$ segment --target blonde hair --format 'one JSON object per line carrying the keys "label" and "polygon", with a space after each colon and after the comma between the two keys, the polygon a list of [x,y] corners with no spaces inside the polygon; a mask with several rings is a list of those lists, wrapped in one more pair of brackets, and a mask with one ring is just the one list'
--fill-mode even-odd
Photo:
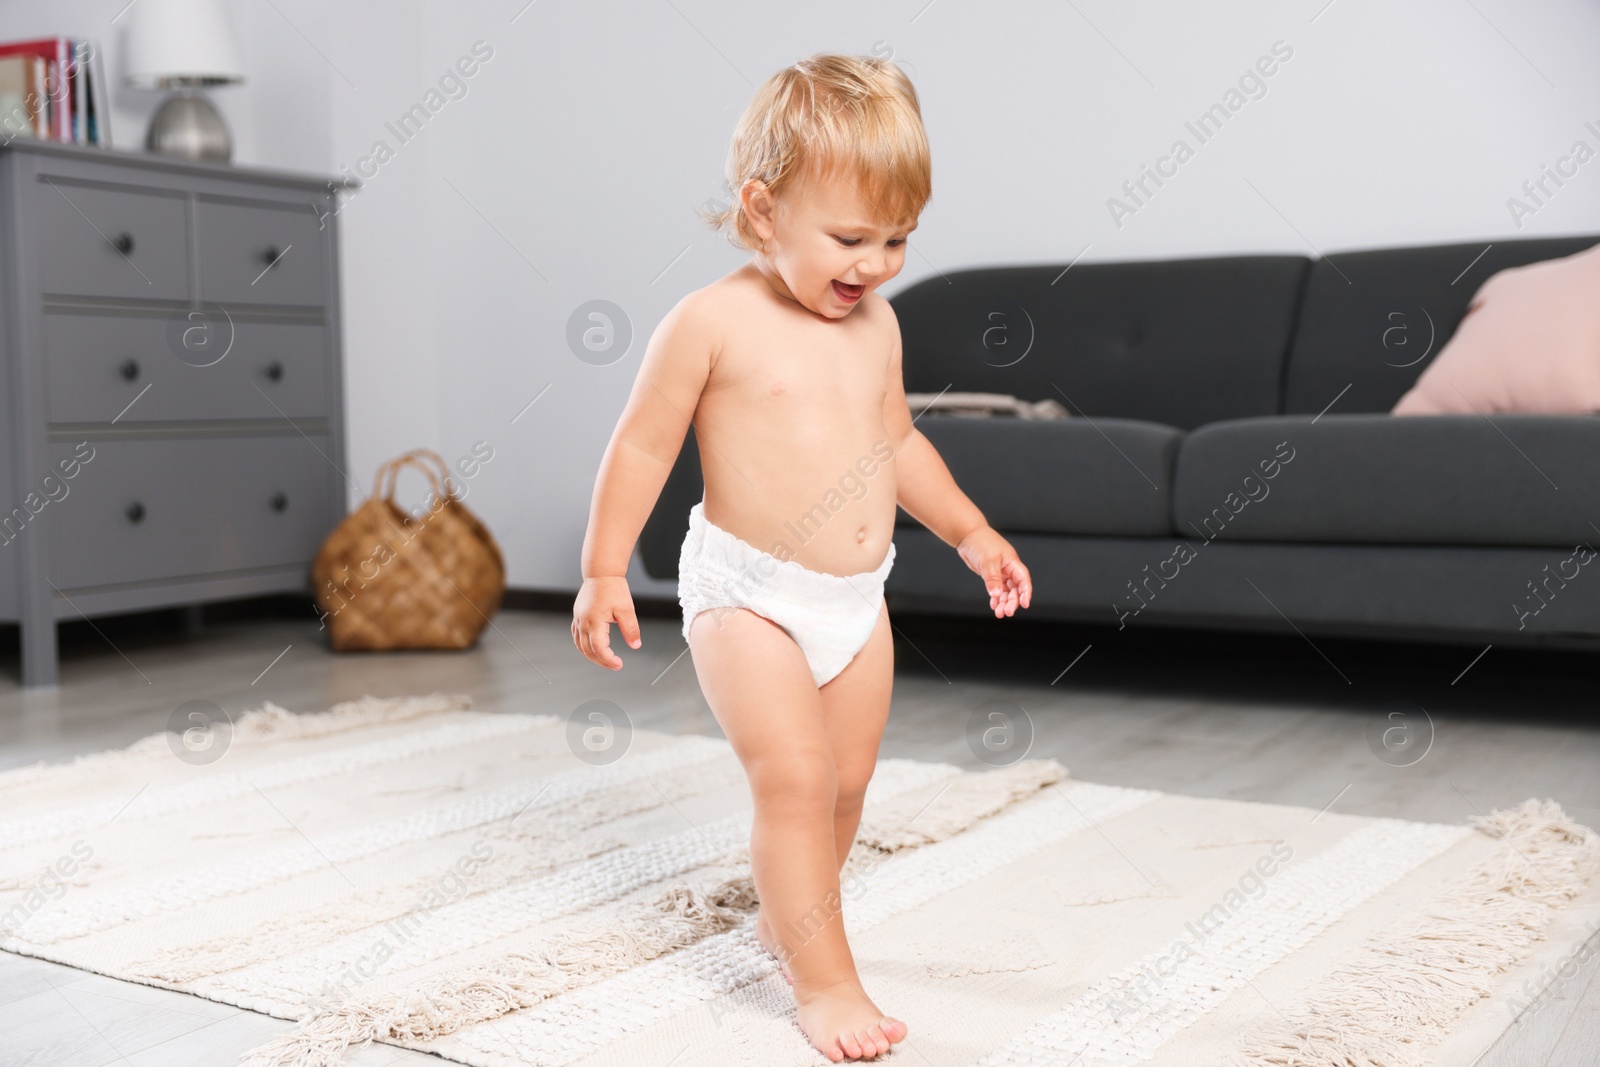
{"label": "blonde hair", "polygon": [[893,223],[914,221],[931,196],[931,160],[916,93],[905,73],[889,59],[818,53],[774,74],[757,90],[735,130],[726,165],[726,181],[733,201],[727,208],[700,212],[707,222],[744,248],[755,251],[762,243],[747,218],[740,193],[747,183],[760,180],[776,199],[800,176],[840,173],[852,180],[881,217]]}

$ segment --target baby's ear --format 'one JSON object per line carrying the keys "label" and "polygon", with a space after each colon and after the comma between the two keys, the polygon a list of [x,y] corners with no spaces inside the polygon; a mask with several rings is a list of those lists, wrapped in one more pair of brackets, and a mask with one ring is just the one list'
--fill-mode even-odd
{"label": "baby's ear", "polygon": [[766,183],[756,179],[750,179],[740,189],[740,200],[743,205],[745,216],[751,228],[763,242],[771,239],[775,229],[776,201]]}

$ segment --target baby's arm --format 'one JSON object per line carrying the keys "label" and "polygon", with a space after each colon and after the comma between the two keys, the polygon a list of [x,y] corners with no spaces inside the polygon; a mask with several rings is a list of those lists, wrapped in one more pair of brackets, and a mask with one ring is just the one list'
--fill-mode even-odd
{"label": "baby's arm", "polygon": [[1013,615],[1018,606],[1025,608],[1031,604],[1031,576],[1011,544],[989,526],[983,514],[958,486],[931,442],[914,426],[904,391],[901,335],[891,307],[883,302],[893,337],[883,417],[895,452],[898,475],[897,504],[947,544],[952,545],[970,569],[983,578],[990,596],[990,605],[997,617]]}
{"label": "baby's arm", "polygon": [[652,335],[628,401],[602,459],[596,481],[581,558],[583,582],[575,603],[572,630],[575,645],[591,661],[616,671],[623,663],[609,645],[609,623],[616,622],[629,647],[640,648],[639,627],[626,581],[627,567],[640,533],[677,458],[710,372],[714,346],[702,306],[704,294],[692,294],[669,312]]}

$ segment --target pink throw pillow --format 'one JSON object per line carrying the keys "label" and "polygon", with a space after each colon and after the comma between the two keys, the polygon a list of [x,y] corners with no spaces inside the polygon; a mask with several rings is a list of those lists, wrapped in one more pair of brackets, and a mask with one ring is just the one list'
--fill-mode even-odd
{"label": "pink throw pillow", "polygon": [[1577,414],[1600,413],[1600,244],[1574,255],[1499,271],[1481,285],[1453,337],[1392,410],[1395,415],[1514,412]]}

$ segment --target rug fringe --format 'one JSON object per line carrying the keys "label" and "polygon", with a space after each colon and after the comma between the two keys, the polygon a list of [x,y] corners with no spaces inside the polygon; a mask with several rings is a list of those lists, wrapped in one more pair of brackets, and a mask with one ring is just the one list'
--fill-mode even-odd
{"label": "rug fringe", "polygon": [[[320,737],[372,725],[404,721],[472,707],[471,697],[463,694],[434,694],[395,698],[368,696],[340,703],[323,712],[293,713],[271,702],[241,714],[232,727],[232,744]],[[171,758],[169,735],[165,731],[145,736],[123,748],[83,755],[65,763],[37,762],[0,773],[0,791],[81,775],[98,773],[122,763],[150,757]]]}
{"label": "rug fringe", "polygon": [[415,991],[397,992],[334,1008],[306,1021],[296,1030],[242,1056],[239,1067],[333,1067],[341,1062],[346,1049],[384,1036],[425,1042],[527,1007],[573,988],[589,984],[741,924],[756,905],[753,881],[744,876],[707,888],[676,884],[654,901],[632,905],[620,913],[617,927],[555,936],[532,952],[508,954],[493,963],[434,978]]}
{"label": "rug fringe", "polygon": [[364,727],[411,720],[451,711],[471,709],[473,700],[466,694],[437,693],[389,699],[370,695],[336,704],[325,712],[298,714],[290,712],[269,701],[257,710],[246,712],[233,727],[233,740],[258,741],[320,737]]}
{"label": "rug fringe", "polygon": [[[552,938],[531,952],[509,954],[489,964],[437,976],[418,990],[393,993],[341,1005],[309,1017],[294,1031],[243,1055],[238,1067],[336,1067],[347,1048],[387,1038],[426,1042],[525,1008],[569,990],[588,985],[747,922],[759,903],[752,879],[747,873],[705,888],[675,883],[654,900],[622,908],[618,927],[575,932]],[[960,775],[932,802],[918,801],[927,812],[914,832],[906,828],[918,811],[902,801],[891,802],[856,844],[884,853],[911,850],[946,839],[1064,777],[1067,771],[1055,760],[1033,760],[986,773]],[[743,866],[749,863],[746,849],[731,858]]]}
{"label": "rug fringe", "polygon": [[1024,760],[1012,765],[980,774],[963,774],[953,779],[930,801],[916,795],[901,799],[864,818],[857,836],[858,843],[879,852],[887,853],[940,841],[1036,792],[1066,778],[1068,771],[1055,759]]}
{"label": "rug fringe", "polygon": [[1289,1024],[1247,1035],[1236,1063],[1245,1067],[1286,1067],[1325,1063],[1351,1067],[1399,1067],[1429,1063],[1427,1052],[1450,1033],[1453,1022],[1474,1003],[1495,993],[1494,979],[1531,955],[1533,942],[1542,939],[1556,912],[1584,890],[1600,867],[1600,835],[1569,818],[1553,800],[1530,800],[1473,820],[1476,830],[1505,841],[1503,846],[1401,928],[1378,934],[1318,984],[1308,999],[1288,1012]]}

